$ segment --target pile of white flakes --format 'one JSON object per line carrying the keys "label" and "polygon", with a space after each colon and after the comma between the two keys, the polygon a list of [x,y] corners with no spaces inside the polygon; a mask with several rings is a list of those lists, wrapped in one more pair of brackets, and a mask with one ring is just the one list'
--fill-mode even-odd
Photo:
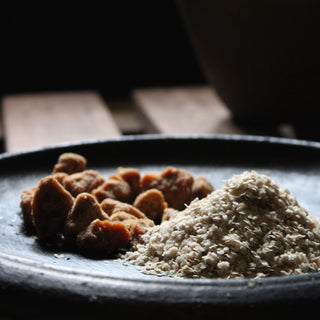
{"label": "pile of white flakes", "polygon": [[144,236],[144,243],[139,245],[136,251],[126,253],[123,258],[142,267],[145,273],[187,278],[251,278],[290,275],[320,271],[320,220],[308,213],[306,209],[301,207],[294,196],[287,190],[283,190],[267,176],[252,171],[243,173],[227,180],[222,188],[213,192],[205,198],[200,200],[195,200],[184,210],[178,213],[172,219],[150,229]]}

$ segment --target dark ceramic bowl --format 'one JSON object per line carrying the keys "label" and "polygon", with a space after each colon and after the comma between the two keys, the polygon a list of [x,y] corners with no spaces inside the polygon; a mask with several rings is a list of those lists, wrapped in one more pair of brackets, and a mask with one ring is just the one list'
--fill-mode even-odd
{"label": "dark ceramic bowl", "polygon": [[242,0],[178,0],[184,18],[196,51],[208,79],[227,106],[231,109],[235,118],[242,121],[251,122],[289,122],[308,123],[316,122],[320,112],[319,94],[320,86],[320,51],[317,42],[320,25],[320,7],[317,1],[311,0],[270,0],[264,1]]}

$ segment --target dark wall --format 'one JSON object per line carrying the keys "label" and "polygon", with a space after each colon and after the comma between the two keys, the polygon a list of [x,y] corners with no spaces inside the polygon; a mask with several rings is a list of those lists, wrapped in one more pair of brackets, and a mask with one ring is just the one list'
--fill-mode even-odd
{"label": "dark wall", "polygon": [[165,0],[144,0],[84,1],[78,0],[30,1],[1,0],[1,18],[3,23],[1,41],[2,52],[1,67],[2,84],[0,93],[61,90],[97,89],[107,96],[127,95],[134,87],[165,85],[178,85],[204,83],[204,78],[195,57],[175,1]]}

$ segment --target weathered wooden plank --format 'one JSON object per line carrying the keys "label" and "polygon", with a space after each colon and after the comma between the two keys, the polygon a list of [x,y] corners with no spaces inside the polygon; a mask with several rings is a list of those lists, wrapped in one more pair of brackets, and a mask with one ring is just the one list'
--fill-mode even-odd
{"label": "weathered wooden plank", "polygon": [[3,131],[5,142],[5,148],[7,152],[13,152],[31,148],[47,146],[69,141],[105,138],[119,136],[121,133],[116,124],[109,110],[99,94],[93,91],[87,91],[85,92],[66,92],[50,93],[28,94],[10,95],[3,97],[2,105],[3,111]]}
{"label": "weathered wooden plank", "polygon": [[209,133],[225,133],[240,134],[245,132],[233,122],[230,111],[225,106],[211,88],[206,86],[202,87],[182,87],[164,88],[138,89],[133,92],[133,98],[139,110],[148,123],[151,131],[165,134],[196,133],[200,134]]}

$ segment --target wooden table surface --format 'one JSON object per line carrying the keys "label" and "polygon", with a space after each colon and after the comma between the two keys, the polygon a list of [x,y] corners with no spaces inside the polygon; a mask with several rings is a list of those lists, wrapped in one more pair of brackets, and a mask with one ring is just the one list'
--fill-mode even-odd
{"label": "wooden table surface", "polygon": [[264,126],[245,128],[234,123],[230,112],[211,88],[204,86],[193,86],[189,87],[151,88],[139,88],[133,91],[131,97],[117,100],[104,100],[98,92],[92,91],[40,93],[8,95],[2,97],[2,119],[0,127],[0,135],[3,142],[3,152],[14,152],[75,141],[90,139],[99,139],[112,138],[127,134],[145,134],[149,133],[172,134],[203,134],[212,133],[235,134],[251,134],[281,136],[295,138],[295,133],[290,126],[286,125],[275,127]]}

